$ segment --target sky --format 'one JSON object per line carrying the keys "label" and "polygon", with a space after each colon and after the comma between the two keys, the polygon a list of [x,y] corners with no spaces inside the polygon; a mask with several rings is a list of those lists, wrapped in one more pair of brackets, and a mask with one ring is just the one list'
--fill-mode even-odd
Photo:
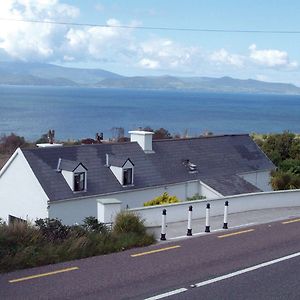
{"label": "sky", "polygon": [[[19,0],[0,0],[0,62],[9,60],[31,62],[42,62],[74,67],[99,68],[129,76],[147,75],[202,76],[218,77],[227,76],[244,79],[250,78],[267,81],[292,83],[300,86],[300,0],[242,0],[154,0],[150,1],[134,0]],[[244,33],[155,30],[138,29],[142,27],[161,27],[207,29],[238,30],[299,31],[298,34],[290,34]],[[29,20],[121,26],[128,26],[131,28],[84,26],[19,22],[11,20]]]}

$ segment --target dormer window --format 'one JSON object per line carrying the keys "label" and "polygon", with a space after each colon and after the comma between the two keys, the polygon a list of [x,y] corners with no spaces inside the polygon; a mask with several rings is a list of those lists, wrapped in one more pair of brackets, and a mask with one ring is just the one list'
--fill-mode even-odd
{"label": "dormer window", "polygon": [[134,184],[134,165],[130,159],[122,157],[118,157],[114,155],[108,155],[107,153],[106,158],[106,166],[109,167],[112,172],[116,178],[122,186],[129,186]]}
{"label": "dormer window", "polygon": [[85,172],[80,172],[82,173],[74,173],[74,191],[84,191],[85,189]]}
{"label": "dormer window", "polygon": [[130,168],[127,168],[129,169],[123,169],[123,184],[124,186],[133,184],[133,179],[132,174],[133,174],[132,170],[134,169]]}
{"label": "dormer window", "polygon": [[87,168],[80,162],[67,160],[63,159],[59,159],[58,165],[57,167],[57,171],[61,173],[69,186],[73,192],[82,192],[87,190]]}

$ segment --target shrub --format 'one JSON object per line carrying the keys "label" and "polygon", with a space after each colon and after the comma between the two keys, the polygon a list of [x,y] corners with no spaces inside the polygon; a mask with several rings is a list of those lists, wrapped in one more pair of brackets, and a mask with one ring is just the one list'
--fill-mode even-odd
{"label": "shrub", "polygon": [[115,234],[134,233],[138,234],[139,235],[143,235],[146,233],[146,229],[144,225],[144,221],[139,218],[138,216],[133,213],[125,211],[119,213],[116,217],[115,222],[113,227],[113,231]]}
{"label": "shrub", "polygon": [[62,224],[60,220],[56,219],[51,219],[48,218],[44,219],[38,219],[34,222],[39,229],[42,234],[49,240],[62,240],[67,238],[70,232],[70,227]]}
{"label": "shrub", "polygon": [[103,233],[107,233],[108,231],[108,229],[106,225],[102,223],[99,223],[98,221],[95,217],[89,216],[91,217],[87,217],[84,219],[84,223],[82,227],[86,230],[92,232]]}
{"label": "shrub", "polygon": [[298,176],[289,172],[278,171],[272,173],[271,183],[273,190],[280,190],[299,189],[300,187],[300,176]]}
{"label": "shrub", "polygon": [[187,197],[186,201],[200,200],[205,199],[206,199],[206,196],[203,196],[198,193],[195,194],[195,195],[191,197]]}
{"label": "shrub", "polygon": [[17,222],[9,225],[4,224],[0,224],[0,272],[12,271],[13,270],[37,266],[93,256],[102,254],[106,254],[139,246],[145,246],[155,242],[154,236],[147,234],[142,220],[137,216],[128,212],[123,212],[118,215],[113,231],[108,230],[105,225],[100,223],[93,217],[86,218],[83,225],[66,226],[56,219],[37,219],[35,227],[30,224]]}
{"label": "shrub", "polygon": [[155,198],[149,201],[144,203],[143,205],[146,206],[150,206],[159,205],[168,204],[177,203],[181,201],[175,196],[171,196],[166,192],[165,191],[162,195]]}
{"label": "shrub", "polygon": [[285,172],[290,172],[297,175],[300,175],[300,160],[296,159],[287,159],[283,161],[279,164],[279,169]]}

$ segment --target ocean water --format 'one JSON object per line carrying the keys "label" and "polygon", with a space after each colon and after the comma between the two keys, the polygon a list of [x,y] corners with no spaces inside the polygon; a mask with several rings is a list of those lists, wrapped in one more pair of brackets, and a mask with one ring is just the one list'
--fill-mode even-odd
{"label": "ocean water", "polygon": [[147,126],[154,128],[164,127],[172,133],[183,133],[186,129],[190,135],[200,134],[207,130],[216,134],[231,133],[249,133],[253,132],[262,133],[280,132],[287,130],[300,133],[300,96],[215,93],[207,93],[184,91],[162,91],[115,89],[108,89],[57,87],[38,87],[0,86],[0,134],[9,134],[13,132],[33,141],[37,139],[50,128],[56,130],[56,138],[61,140],[94,137],[96,132],[103,132],[105,138],[113,136],[113,127],[123,127],[126,131]]}

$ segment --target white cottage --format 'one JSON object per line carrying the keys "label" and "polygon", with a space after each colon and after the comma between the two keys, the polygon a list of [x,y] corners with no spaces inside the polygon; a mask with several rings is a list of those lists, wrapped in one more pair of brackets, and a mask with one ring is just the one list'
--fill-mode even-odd
{"label": "white cottage", "polygon": [[17,149],[10,159],[0,171],[0,218],[8,221],[17,218],[33,221],[37,218],[58,218],[67,224],[80,223],[87,216],[96,216],[99,212],[99,199],[116,199],[121,202],[123,208],[128,208],[140,207],[145,202],[167,191],[170,195],[175,195],[183,200],[198,193],[210,199],[231,195],[272,190],[269,184],[270,178],[270,171],[275,167],[248,135],[228,135],[193,138],[160,140],[152,141],[152,133],[143,131],[130,131],[131,142],[59,147],[47,147],[32,149]]}

